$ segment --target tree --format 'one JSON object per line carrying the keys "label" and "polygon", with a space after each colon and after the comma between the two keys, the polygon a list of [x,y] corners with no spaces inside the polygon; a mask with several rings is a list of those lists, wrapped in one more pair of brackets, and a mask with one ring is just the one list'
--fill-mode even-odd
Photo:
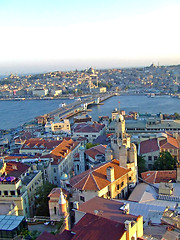
{"label": "tree", "polygon": [[138,156],[137,161],[138,169],[138,173],[141,174],[143,172],[147,171],[146,165],[145,164],[145,160],[143,156]]}
{"label": "tree", "polygon": [[37,196],[35,201],[36,207],[37,205],[36,211],[36,215],[39,216],[49,216],[48,198],[48,196],[49,194],[53,188],[58,187],[54,184],[52,184],[48,182],[45,182],[42,186],[37,189],[36,196]]}
{"label": "tree", "polygon": [[87,143],[86,145],[86,149],[88,149],[98,145],[99,144]]}
{"label": "tree", "polygon": [[155,161],[153,166],[154,170],[173,170],[177,167],[176,166],[177,161],[173,158],[169,152],[161,152],[157,160]]}

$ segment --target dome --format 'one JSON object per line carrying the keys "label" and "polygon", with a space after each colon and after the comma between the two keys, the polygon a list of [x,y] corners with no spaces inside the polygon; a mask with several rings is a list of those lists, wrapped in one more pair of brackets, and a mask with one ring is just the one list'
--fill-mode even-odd
{"label": "dome", "polygon": [[83,145],[79,147],[79,150],[85,150],[85,147]]}
{"label": "dome", "polygon": [[67,180],[69,178],[68,175],[69,174],[63,173],[60,179],[63,180]]}

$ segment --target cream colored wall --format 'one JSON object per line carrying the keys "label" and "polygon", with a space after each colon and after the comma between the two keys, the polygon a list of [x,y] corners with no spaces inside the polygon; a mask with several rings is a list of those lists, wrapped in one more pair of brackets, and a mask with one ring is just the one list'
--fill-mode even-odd
{"label": "cream colored wall", "polygon": [[[17,206],[18,211],[17,215],[22,216],[30,217],[29,216],[29,207],[27,193],[26,191],[24,194],[18,197],[4,197],[0,196],[0,201],[10,201],[10,202],[14,201],[14,202]],[[27,207],[27,213],[25,210]]]}
{"label": "cream colored wall", "polygon": [[143,216],[138,216],[137,222],[136,227],[137,225],[136,229],[137,233],[137,237],[142,237],[143,235]]}
{"label": "cream colored wall", "polygon": [[[60,221],[59,211],[59,207],[58,200],[57,198],[54,202],[49,201],[49,206],[50,220],[53,221]],[[54,212],[54,207],[56,207],[56,215]]]}
{"label": "cream colored wall", "polygon": [[[95,197],[96,196],[107,198],[111,197],[112,198],[118,198],[118,194],[121,194],[122,190],[124,190],[124,194],[126,195],[128,190],[128,174],[125,175],[117,180],[111,183],[109,183],[109,185],[99,191],[74,191],[73,195],[73,199],[74,201],[78,201],[81,204],[84,202],[80,200],[80,196],[84,197],[85,198],[85,202]],[[111,196],[108,196],[107,194],[109,190],[111,192]],[[119,185],[119,190],[117,189],[117,185]],[[121,186],[121,184],[123,181],[123,186]]]}
{"label": "cream colored wall", "polygon": [[31,216],[33,216],[33,211],[35,200],[35,195],[38,187],[42,186],[43,182],[42,177],[42,173],[43,172],[39,171],[26,187],[27,189],[28,196],[29,202],[29,207]]}

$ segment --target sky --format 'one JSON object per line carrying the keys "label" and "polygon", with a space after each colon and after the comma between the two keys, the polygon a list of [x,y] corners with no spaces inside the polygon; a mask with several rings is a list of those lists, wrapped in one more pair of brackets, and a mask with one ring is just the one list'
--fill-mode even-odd
{"label": "sky", "polygon": [[97,68],[113,68],[130,67],[147,66],[151,64],[170,65],[180,63],[180,33],[179,29],[180,17],[180,0],[0,0],[0,74],[19,73],[48,72],[46,71],[84,69],[90,67]]}

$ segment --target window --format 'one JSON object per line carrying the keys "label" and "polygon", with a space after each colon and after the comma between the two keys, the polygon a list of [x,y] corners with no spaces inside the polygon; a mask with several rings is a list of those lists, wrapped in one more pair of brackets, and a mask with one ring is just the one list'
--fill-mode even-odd
{"label": "window", "polygon": [[133,180],[132,179],[131,175],[129,178],[129,181]]}
{"label": "window", "polygon": [[157,156],[154,156],[154,161],[155,161],[159,158]]}
{"label": "window", "polygon": [[57,181],[57,177],[55,175],[54,180]]}
{"label": "window", "polygon": [[14,196],[15,195],[15,191],[10,191],[11,196]]}
{"label": "window", "polygon": [[121,189],[120,188],[120,184],[117,184],[117,190]]}
{"label": "window", "polygon": [[111,196],[111,192],[109,191],[107,192],[107,196],[111,197],[109,196]]}
{"label": "window", "polygon": [[57,211],[55,206],[54,209],[54,213],[56,216]]}
{"label": "window", "polygon": [[148,161],[152,161],[152,156],[148,156]]}
{"label": "window", "polygon": [[121,188],[124,184],[124,183],[123,181],[121,184]]}
{"label": "window", "polygon": [[4,195],[8,196],[6,195],[8,195],[8,191],[4,191]]}
{"label": "window", "polygon": [[80,200],[84,202],[85,202],[85,198],[82,196],[80,196]]}
{"label": "window", "polygon": [[96,135],[92,135],[92,137],[96,137]]}
{"label": "window", "polygon": [[56,173],[56,168],[52,169],[54,170],[54,173]]}

